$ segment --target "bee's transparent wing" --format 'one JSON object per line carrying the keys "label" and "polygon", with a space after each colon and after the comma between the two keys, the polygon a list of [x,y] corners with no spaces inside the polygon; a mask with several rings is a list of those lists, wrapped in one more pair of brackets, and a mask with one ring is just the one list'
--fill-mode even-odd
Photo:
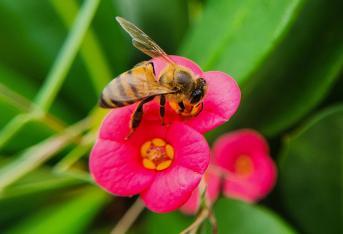
{"label": "bee's transparent wing", "polygon": [[121,17],[116,17],[116,19],[121,26],[132,38],[132,42],[135,47],[152,58],[161,56],[162,57],[167,61],[170,63],[174,64],[174,63],[162,49],[146,34],[136,26],[132,23],[128,21]]}

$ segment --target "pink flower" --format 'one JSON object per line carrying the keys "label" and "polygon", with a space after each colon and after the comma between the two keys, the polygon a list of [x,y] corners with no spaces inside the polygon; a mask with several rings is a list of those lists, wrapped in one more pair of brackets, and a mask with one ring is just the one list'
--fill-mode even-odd
{"label": "pink flower", "polygon": [[[274,186],[276,179],[276,168],[273,161],[269,155],[269,148],[267,143],[263,137],[258,133],[252,130],[245,129],[230,133],[223,136],[216,141],[213,148],[214,160],[207,169],[204,182],[206,183],[207,188],[205,196],[209,199],[211,203],[214,203],[218,196],[222,181],[223,183],[224,195],[229,197],[243,200],[247,202],[255,202],[267,195]],[[189,199],[180,209],[183,213],[190,214],[194,214],[199,210],[201,196],[199,188],[196,188]]]}
{"label": "pink flower", "polygon": [[[206,132],[220,125],[229,120],[236,111],[240,103],[240,96],[241,98],[240,90],[235,80],[225,73],[218,71],[203,72],[199,66],[189,59],[183,57],[170,55],[171,57],[176,64],[183,66],[191,70],[196,76],[204,78],[208,85],[208,89],[203,101],[203,109],[197,116],[189,117],[184,117],[176,113],[169,103],[167,102],[165,119],[167,123],[174,122],[182,122],[202,133]],[[144,119],[155,119],[159,117],[159,104],[156,102],[151,102],[145,106]],[[163,59],[159,58],[152,59],[157,77],[167,64]]]}
{"label": "pink flower", "polygon": [[[205,174],[204,181],[206,186],[206,190],[205,195],[207,200],[208,198],[211,203],[214,203],[217,198],[218,198],[220,187],[220,178],[217,174],[210,170],[207,170]],[[198,210],[200,206],[201,194],[202,196],[202,194],[198,186],[193,192],[191,196],[187,201],[180,209],[183,213],[188,214],[195,214]]]}
{"label": "pink flower", "polygon": [[276,181],[276,168],[274,163],[269,154],[269,148],[265,139],[258,133],[252,130],[245,129],[233,132],[220,137],[214,145],[213,149],[216,167],[222,168],[226,175],[224,181],[224,195],[229,197],[236,198],[249,202],[254,202],[260,200],[270,192]]}
{"label": "pink flower", "polygon": [[136,107],[132,105],[123,108],[112,110],[107,116],[102,124],[98,139],[91,152],[90,159],[90,171],[97,184],[109,192],[119,196],[129,196],[140,194],[147,207],[151,210],[157,212],[168,212],[176,209],[182,205],[190,196],[192,192],[198,185],[209,163],[209,156],[210,154],[208,144],[201,134],[184,124],[180,123],[172,123],[167,126],[162,126],[160,121],[143,121],[127,141],[123,139],[129,134],[129,122],[133,109]]}

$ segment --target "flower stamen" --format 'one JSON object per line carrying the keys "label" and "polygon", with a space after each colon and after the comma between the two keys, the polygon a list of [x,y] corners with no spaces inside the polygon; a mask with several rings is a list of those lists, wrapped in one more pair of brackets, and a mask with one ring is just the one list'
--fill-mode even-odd
{"label": "flower stamen", "polygon": [[142,163],[145,168],[160,171],[169,168],[173,161],[174,157],[174,150],[173,146],[172,146],[162,139],[160,138],[154,138],[154,139],[147,141],[142,145],[140,150],[141,156],[143,159]]}
{"label": "flower stamen", "polygon": [[240,176],[248,176],[252,173],[254,169],[253,167],[253,163],[251,159],[248,155],[241,155],[236,159],[235,166],[235,173]]}

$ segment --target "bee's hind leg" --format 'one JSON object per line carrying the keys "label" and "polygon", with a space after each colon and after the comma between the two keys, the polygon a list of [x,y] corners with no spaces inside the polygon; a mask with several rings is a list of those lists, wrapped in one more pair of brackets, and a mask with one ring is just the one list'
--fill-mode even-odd
{"label": "bee's hind leg", "polygon": [[160,114],[162,121],[162,125],[165,125],[165,108],[166,100],[165,95],[161,95],[160,98]]}
{"label": "bee's hind leg", "polygon": [[130,123],[130,131],[126,138],[125,139],[127,140],[139,125],[142,119],[143,115],[143,105],[148,102],[149,102],[154,99],[154,96],[152,96],[142,100],[138,105],[132,116]]}

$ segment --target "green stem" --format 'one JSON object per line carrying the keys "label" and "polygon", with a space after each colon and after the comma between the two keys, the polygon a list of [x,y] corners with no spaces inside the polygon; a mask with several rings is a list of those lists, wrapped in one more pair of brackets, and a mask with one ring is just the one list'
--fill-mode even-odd
{"label": "green stem", "polygon": [[77,161],[84,155],[88,152],[92,145],[95,140],[96,134],[93,130],[84,136],[79,144],[68,153],[55,167],[54,170],[58,172],[62,172],[67,170]]}
{"label": "green stem", "polygon": [[53,136],[36,145],[33,146],[24,151],[18,158],[7,165],[0,171],[0,192],[5,188],[22,177],[31,171],[35,169],[41,165],[53,156],[72,141],[78,138],[82,132],[89,128],[90,123],[89,119],[85,119],[68,128],[62,133],[56,136]]}
{"label": "green stem", "polygon": [[31,110],[33,103],[29,100],[22,96],[18,94],[14,91],[9,88],[5,85],[1,83],[0,84],[0,99],[11,105],[22,112],[28,112]]}
{"label": "green stem", "polygon": [[20,114],[15,117],[6,125],[5,126],[0,133],[0,149],[22,128],[25,124],[39,117],[36,112],[31,112],[33,113],[28,113]]}
{"label": "green stem", "polygon": [[[80,54],[84,62],[89,74],[94,87],[97,94],[101,93],[103,88],[110,80],[112,76],[112,72],[105,56],[96,36],[90,26],[85,36],[82,44],[80,50]],[[71,28],[73,20],[73,16],[77,14],[78,8],[77,4],[75,0],[64,1],[56,0],[51,0],[50,2],[56,11],[67,28]]]}
{"label": "green stem", "polygon": [[81,8],[80,12],[77,17],[65,42],[55,61],[51,70],[48,75],[47,79],[42,88],[39,92],[36,98],[35,103],[43,109],[41,110],[47,111],[50,107],[52,105],[53,101],[61,87],[68,71],[69,70],[81,44],[85,34],[89,26],[99,4],[99,0],[86,0],[86,1]]}

